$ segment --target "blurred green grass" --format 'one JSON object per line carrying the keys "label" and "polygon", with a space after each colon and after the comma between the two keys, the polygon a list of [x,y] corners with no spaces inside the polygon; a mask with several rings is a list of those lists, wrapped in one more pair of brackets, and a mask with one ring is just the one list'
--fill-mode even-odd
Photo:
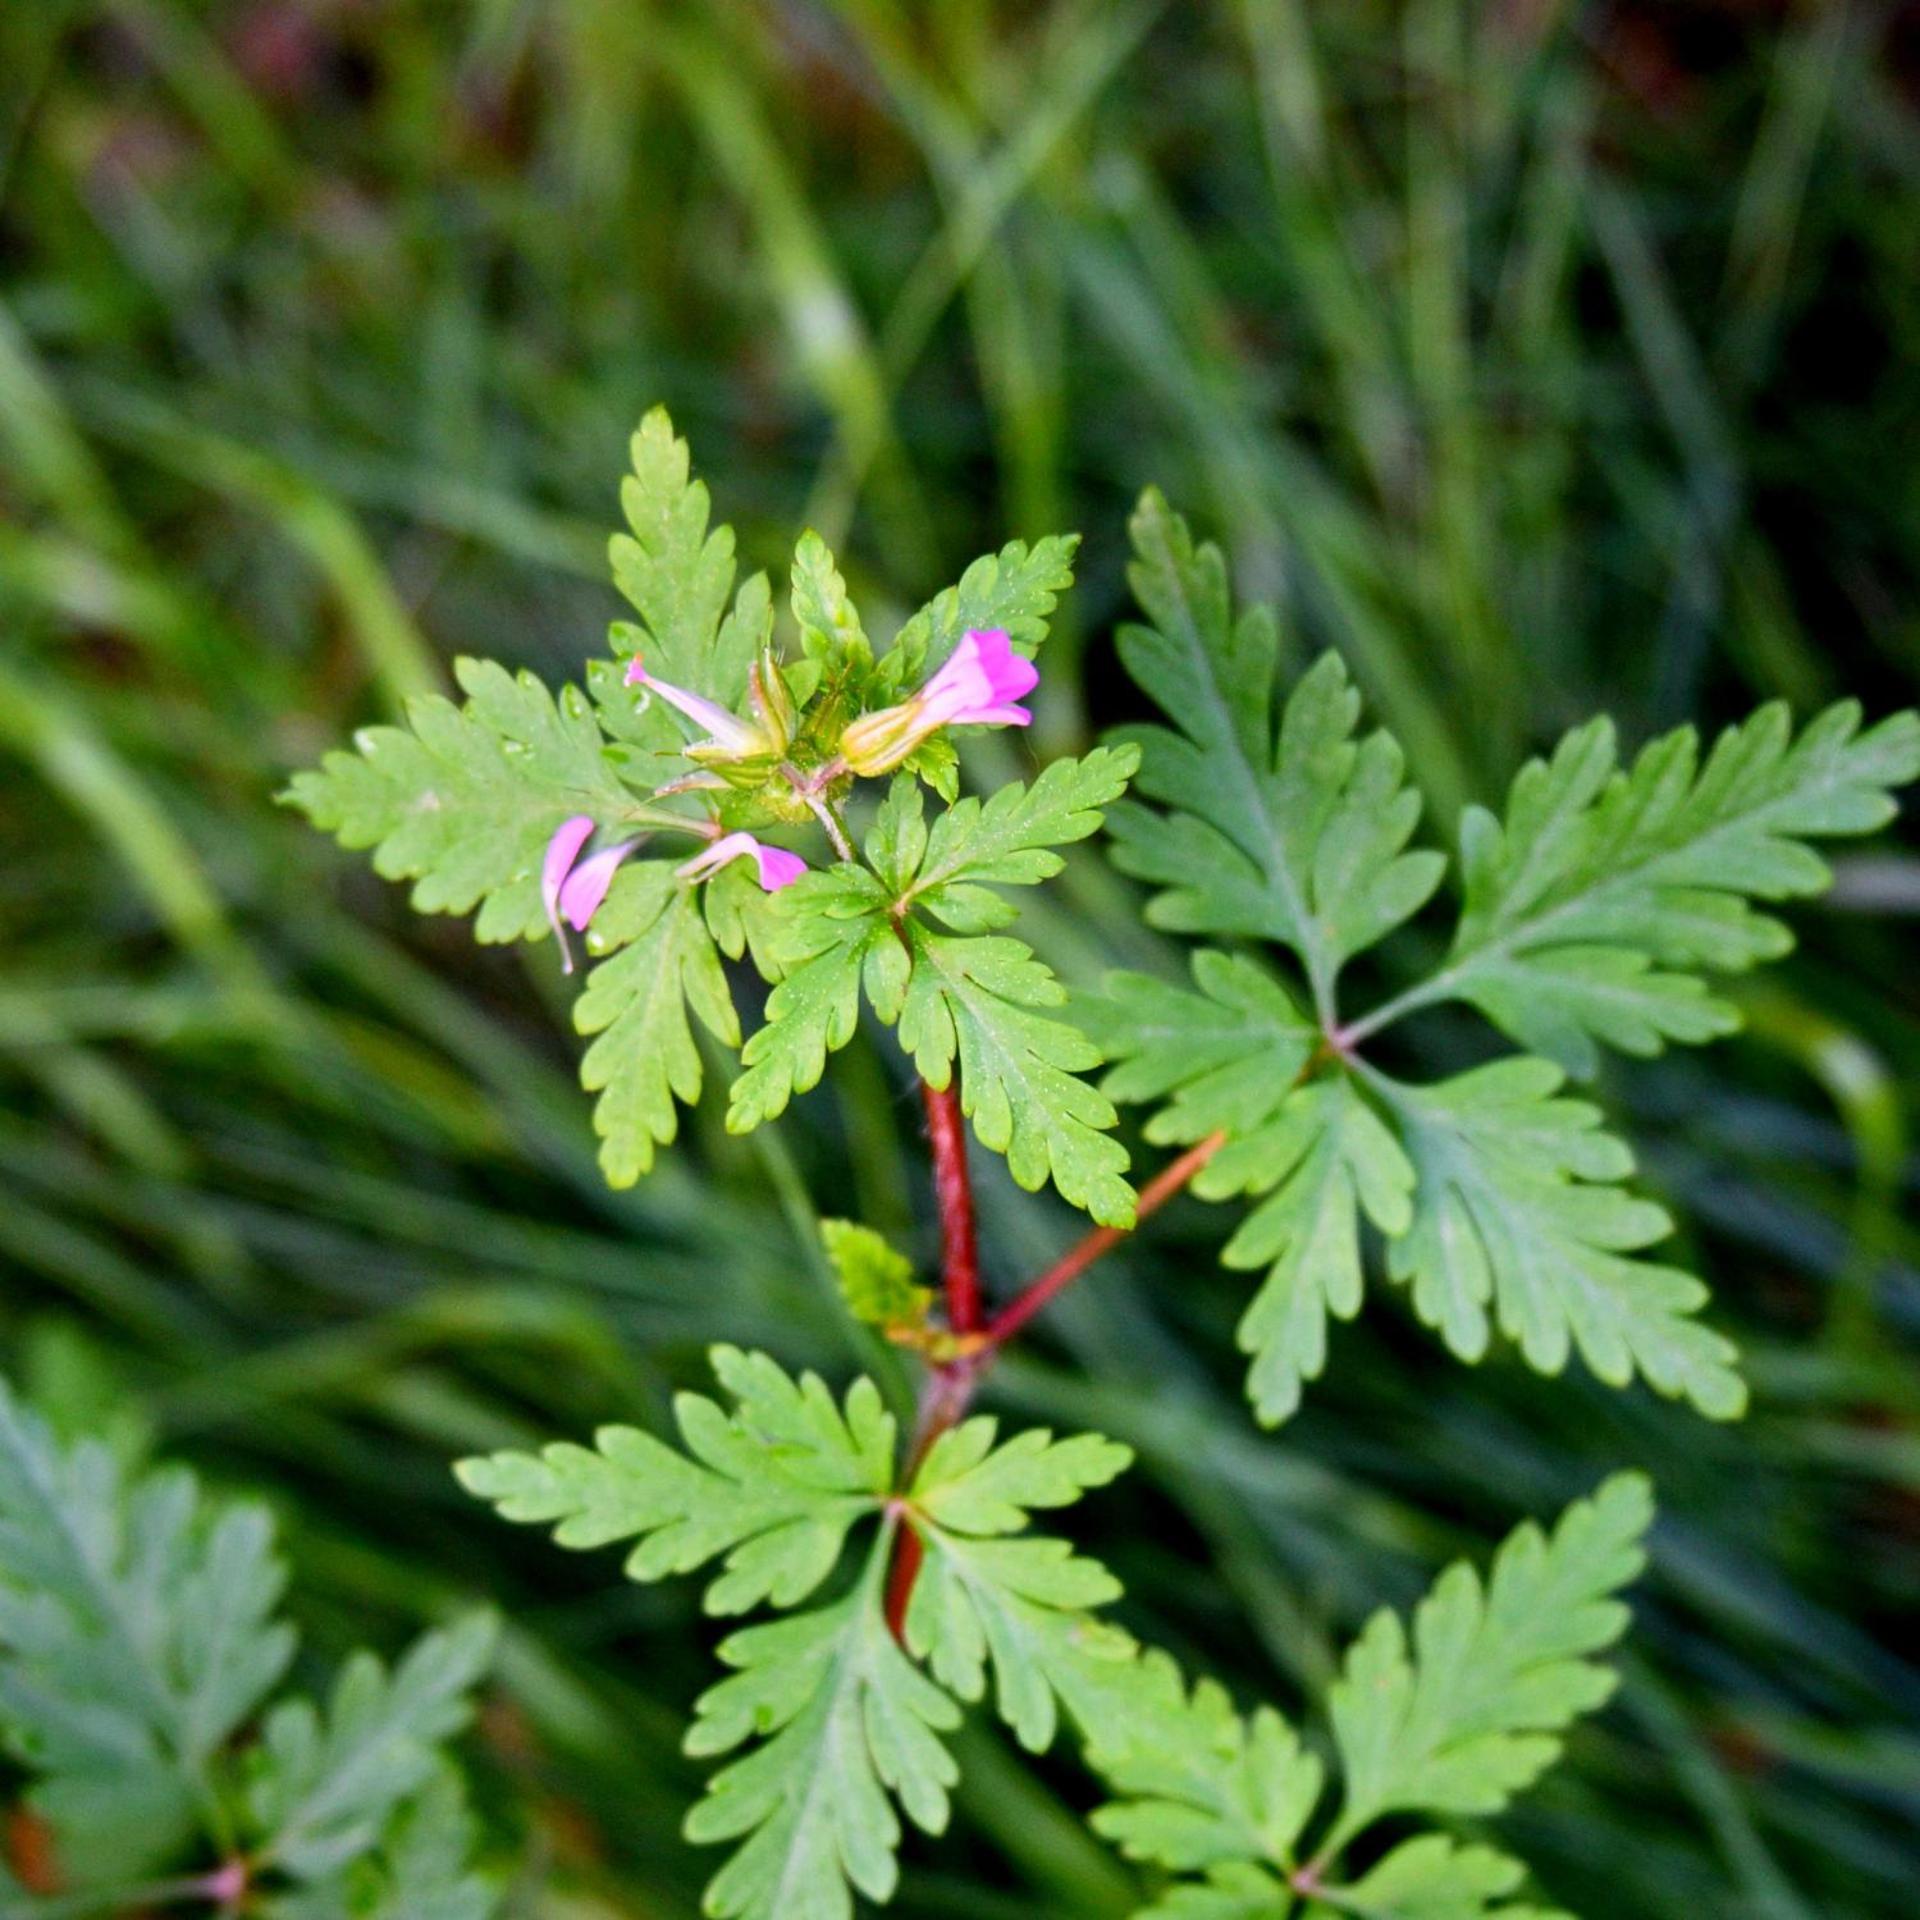
{"label": "blurred green grass", "polygon": [[[1227,543],[1243,588],[1283,603],[1295,651],[1341,646],[1447,822],[1562,726],[1604,706],[1631,736],[1771,697],[1911,700],[1920,663],[1920,32],[1912,6],[1249,0],[674,5],[633,0],[34,0],[0,9],[0,1353],[74,1419],[120,1417],[285,1506],[316,1637],[379,1634],[484,1588],[518,1623],[480,1749],[520,1913],[690,1915],[707,1863],[675,1838],[695,1778],[675,1749],[712,1640],[688,1602],[508,1538],[456,1495],[451,1453],[661,1411],[716,1335],[845,1372],[856,1360],[808,1239],[814,1193],[911,1234],[924,1170],[914,1113],[885,1044],[863,1047],[793,1126],[743,1145],[702,1110],[682,1151],[630,1196],[600,1185],[553,971],[430,923],[271,804],[286,771],[475,652],[567,674],[613,612],[602,556],[626,432],[664,398],[755,561],[819,525],[877,627],[1006,537],[1080,527],[1086,575],[1055,638],[1035,752],[1068,750],[1126,710],[1109,653],[1126,505],[1152,479]],[[992,1392],[1014,1417],[1103,1426],[1142,1450],[1134,1495],[1088,1508],[1138,1626],[1250,1693],[1293,1701],[1364,1611],[1626,1461],[1655,1473],[1666,1512],[1624,1696],[1511,1829],[1573,1909],[1701,1920],[1908,1916],[1920,1870],[1920,1677],[1907,1648],[1920,1576],[1920,1264],[1910,1143],[1920,992],[1907,957],[1920,868],[1892,846],[1850,860],[1792,962],[1747,991],[1748,1037],[1609,1080],[1753,1364],[1758,1410],[1729,1434],[1638,1396],[1449,1363],[1384,1302],[1291,1427],[1261,1436],[1240,1403],[1215,1220],[1185,1207],[1062,1304]],[[957,1834],[919,1857],[905,1914],[1119,1914],[1130,1883],[1075,1823],[1086,1782],[975,1733]],[[1033,925],[1068,974],[1168,960],[1115,879],[1083,860]],[[1071,1223],[988,1175],[985,1237],[1002,1285],[1055,1250]]]}

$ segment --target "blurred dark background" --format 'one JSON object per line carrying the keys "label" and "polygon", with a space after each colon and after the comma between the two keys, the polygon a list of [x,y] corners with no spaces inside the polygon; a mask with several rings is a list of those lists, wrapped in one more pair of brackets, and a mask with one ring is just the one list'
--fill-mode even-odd
{"label": "blurred dark background", "polygon": [[[570,675],[615,610],[603,558],[628,431],[664,399],[752,561],[778,567],[800,523],[832,540],[878,631],[1010,535],[1082,529],[1084,577],[1056,632],[1031,760],[1129,711],[1111,655],[1127,505],[1152,480],[1228,547],[1243,590],[1283,604],[1296,663],[1334,644],[1407,745],[1441,831],[1567,723],[1608,708],[1631,740],[1767,699],[1909,701],[1920,662],[1920,9],[1910,5],[1233,0],[789,0],[11,0],[0,8],[0,1363],[64,1423],[141,1435],[283,1509],[312,1641],[385,1640],[475,1591],[498,1596],[516,1623],[475,1760],[517,1912],[586,1920],[693,1913],[710,1860],[675,1837],[698,1780],[676,1745],[714,1641],[685,1585],[647,1591],[499,1526],[456,1493],[452,1454],[663,1412],[719,1335],[846,1375],[853,1354],[812,1248],[813,1195],[921,1242],[922,1143],[889,1041],[873,1036],[787,1125],[738,1143],[704,1107],[665,1166],[628,1196],[599,1182],[551,956],[479,951],[272,804],[287,772],[474,653]],[[1603,1081],[1752,1365],[1754,1415],[1724,1432],[1646,1397],[1447,1360],[1382,1287],[1296,1423],[1262,1436],[1241,1401],[1230,1332],[1247,1285],[1213,1263],[1224,1215],[1186,1205],[1062,1304],[992,1392],[1011,1417],[1102,1426],[1142,1451],[1129,1487],[1083,1509],[1087,1538],[1128,1580],[1128,1621],[1253,1697],[1299,1707],[1364,1613],[1626,1462],[1654,1472],[1665,1512],[1621,1697],[1504,1830],[1571,1909],[1665,1920],[1903,1920],[1919,1898],[1920,1242],[1910,1217],[1920,867],[1894,838],[1846,857],[1794,960],[1741,987],[1746,1036]],[[957,1833],[911,1852],[905,1915],[1125,1913],[1133,1882],[1079,1827],[1085,1777],[972,1731]],[[1093,857],[1030,915],[1032,937],[1071,978],[1169,957]],[[1057,1249],[1074,1223],[985,1170],[987,1252],[1002,1287]]]}

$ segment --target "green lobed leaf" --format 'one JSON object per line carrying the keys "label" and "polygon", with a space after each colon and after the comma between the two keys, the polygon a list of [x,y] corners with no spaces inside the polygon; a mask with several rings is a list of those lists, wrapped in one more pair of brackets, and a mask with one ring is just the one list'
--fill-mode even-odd
{"label": "green lobed leaf", "polygon": [[704,1911],[718,1920],[851,1920],[854,1890],[883,1903],[895,1890],[900,1826],[895,1801],[924,1832],[944,1831],[957,1769],[937,1736],[959,1725],[959,1708],[900,1650],[885,1622],[879,1597],[893,1532],[881,1530],[856,1589],[829,1607],[738,1632],[721,1644],[720,1657],[737,1671],[701,1696],[686,1751],[699,1757],[729,1752],[753,1738],[766,1742],[715,1774],[684,1828],[694,1842],[743,1841],[707,1890]]}
{"label": "green lobed leaf", "polygon": [[[745,591],[735,618],[723,622],[735,578],[734,533],[728,525],[710,528],[711,504],[705,483],[691,477],[688,443],[676,437],[666,408],[654,407],[630,440],[632,472],[621,485],[621,504],[631,532],[612,536],[608,548],[615,585],[641,616],[649,671],[664,679],[733,708],[745,693],[749,665],[765,635],[758,628],[758,602]],[[616,652],[635,650],[616,632]]]}
{"label": "green lobed leaf", "polygon": [[1136,1911],[1131,1920],[1288,1920],[1298,1910],[1290,1890],[1264,1868],[1245,1863],[1229,1863],[1211,1871],[1203,1882],[1177,1883],[1151,1905]]}
{"label": "green lobed leaf", "polygon": [[1678,1269],[1639,1257],[1672,1230],[1666,1212],[1622,1187],[1634,1164],[1627,1146],[1603,1128],[1597,1107],[1560,1096],[1565,1074],[1550,1062],[1522,1057],[1497,1061],[1432,1087],[1416,1088],[1371,1076],[1398,1116],[1416,1184],[1408,1231],[1388,1248],[1390,1273],[1412,1285],[1415,1309],[1462,1359],[1478,1360],[1488,1348],[1490,1306],[1531,1366],[1549,1375],[1561,1371],[1574,1347],[1599,1379],[1620,1387],[1639,1374],[1668,1397],[1683,1397],[1709,1418],[1734,1419],[1747,1403],[1731,1344],[1694,1317],[1709,1296],[1700,1281]]}
{"label": "green lobed leaf", "polygon": [[294,1650],[292,1630],[272,1618],[285,1583],[267,1514],[256,1505],[209,1503],[191,1475],[176,1469],[131,1476],[106,1447],[88,1442],[64,1450],[0,1380],[0,1730],[9,1752],[36,1776],[31,1799],[84,1879],[131,1875],[166,1860],[214,1801],[211,1773],[216,1758],[282,1675]]}
{"label": "green lobed leaf", "polygon": [[1126,1470],[1132,1451],[1094,1434],[1058,1440],[1045,1430],[1029,1430],[996,1447],[997,1421],[978,1416],[938,1436],[908,1490],[912,1521],[926,1549],[906,1620],[907,1645],[949,1690],[967,1702],[982,1698],[991,1664],[997,1711],[1028,1750],[1043,1751],[1055,1738],[1061,1700],[1087,1726],[1105,1724],[1095,1697],[1106,1686],[1126,1687],[1117,1667],[1132,1664],[1138,1649],[1129,1637],[1091,1616],[1120,1595],[1119,1584],[1102,1565],[1073,1553],[1065,1541],[1025,1534],[1032,1511],[1066,1507]]}
{"label": "green lobed leaf", "polygon": [[1411,1638],[1392,1612],[1376,1613],[1350,1651],[1329,1701],[1344,1772],[1345,1796],[1335,1834],[1342,1843],[1388,1812],[1493,1813],[1556,1759],[1565,1727],[1609,1697],[1615,1677],[1589,1657],[1616,1642],[1628,1623],[1627,1609],[1614,1597],[1645,1565],[1641,1542],[1653,1513],[1650,1488],[1643,1475],[1615,1474],[1589,1499],[1570,1506],[1550,1537],[1529,1523],[1507,1539],[1485,1583],[1464,1562],[1446,1570],[1414,1614]]}
{"label": "green lobed leaf", "polygon": [[1464,1846],[1445,1836],[1430,1833],[1407,1840],[1387,1854],[1360,1879],[1343,1888],[1337,1904],[1310,1906],[1309,1914],[1331,1920],[1341,1914],[1361,1913],[1375,1920],[1570,1920],[1568,1916],[1531,1905],[1507,1905],[1505,1898],[1522,1884],[1526,1869],[1519,1863],[1485,1846]]}
{"label": "green lobed leaf", "polygon": [[1050,1179],[1063,1197],[1104,1225],[1131,1226],[1135,1197],[1124,1176],[1129,1156],[1109,1131],[1118,1122],[1114,1108],[1080,1075],[1101,1064],[1099,1050],[1082,1032],[1046,1011],[1063,1005],[1066,995],[1053,975],[1021,941],[995,936],[970,938],[942,935],[910,921],[911,970],[897,1014],[901,1040],[925,1082],[939,1090],[950,1085],[958,1061],[962,1105],[983,1145],[1006,1156],[1015,1183],[1034,1191]]}
{"label": "green lobed leaf", "polygon": [[458,1775],[444,1767],[423,1791],[394,1814],[377,1851],[346,1863],[338,1873],[284,1892],[266,1894],[253,1909],[269,1920],[491,1920],[501,1904],[495,1887],[470,1867],[476,1834]]}
{"label": "green lobed leaf", "polygon": [[1336,1070],[1320,1079],[1285,1088],[1270,1116],[1233,1136],[1193,1181],[1195,1194],[1213,1200],[1244,1191],[1268,1196],[1245,1219],[1222,1251],[1223,1264],[1235,1269],[1267,1268],[1267,1275],[1238,1327],[1237,1342],[1252,1358],[1247,1387],[1258,1416],[1273,1425],[1297,1410],[1303,1381],[1318,1378],[1325,1366],[1329,1316],[1350,1320],[1358,1314],[1364,1293],[1361,1241],[1362,1216],[1391,1237],[1409,1225],[1414,1174],[1401,1145],[1347,1073]]}
{"label": "green lobed leaf", "polygon": [[583,1057],[580,1072],[584,1088],[601,1095],[593,1110],[602,1167],[611,1186],[630,1186],[652,1166],[657,1146],[672,1141],[679,1125],[675,1101],[690,1104],[699,1098],[705,1075],[688,1013],[729,1048],[741,1043],[737,1017],[714,942],[693,887],[679,879],[668,862],[629,862],[616,875],[588,939],[593,952],[612,954],[593,967],[573,1011],[574,1025],[582,1035],[597,1036]]}
{"label": "green lobed leaf", "polygon": [[1136,792],[1166,808],[1158,812],[1133,801],[1114,809],[1115,864],[1160,888],[1148,908],[1153,923],[1182,931],[1268,938],[1292,948],[1306,969],[1317,1010],[1329,1012],[1334,981],[1343,962],[1409,918],[1430,898],[1445,868],[1440,854],[1404,851],[1420,816],[1420,796],[1404,782],[1404,755],[1384,731],[1355,740],[1360,702],[1337,655],[1325,654],[1298,683],[1275,723],[1277,632],[1266,609],[1233,619],[1224,560],[1212,544],[1195,545],[1186,523],[1150,488],[1130,522],[1136,557],[1128,576],[1151,625],[1122,627],[1117,644],[1125,670],[1175,724],[1123,729],[1144,751]]}
{"label": "green lobed leaf", "polygon": [[601,733],[585,697],[569,686],[556,698],[530,673],[513,674],[490,662],[460,659],[453,670],[468,699],[463,706],[435,694],[408,702],[406,727],[375,726],[356,734],[355,751],[329,751],[318,768],[295,774],[283,798],[349,849],[373,848],[373,866],[387,880],[412,880],[411,905],[418,912],[464,914],[479,908],[474,936],[487,944],[546,937],[548,926],[540,895],[540,868],[548,842],[565,819],[585,813],[610,832],[631,826],[639,804],[606,763]]}
{"label": "green lobed leaf", "polygon": [[830,550],[818,534],[809,529],[797,543],[791,570],[791,604],[805,659],[818,671],[812,700],[836,738],[838,728],[866,693],[873,666],[872,649]]}
{"label": "green lobed leaf", "polygon": [[1150,976],[1123,972],[1108,975],[1102,995],[1077,997],[1074,1013],[1112,1064],[1101,1087],[1112,1100],[1132,1104],[1168,1102],[1147,1121],[1146,1137],[1154,1142],[1192,1144],[1217,1131],[1236,1138],[1272,1121],[1316,1053],[1321,1036],[1284,987],[1252,959],[1201,948],[1191,958],[1197,993]]}
{"label": "green lobed leaf", "polygon": [[862,977],[869,977],[869,998],[884,999],[889,973],[903,970],[906,958],[887,915],[885,895],[875,877],[858,866],[845,863],[806,874],[775,897],[782,978],[767,1001],[765,1023],[749,1037],[742,1056],[745,1070],[732,1084],[727,1122],[729,1132],[744,1133],[783,1112],[793,1096],[819,1083],[829,1054],[848,1043],[856,1030]]}
{"label": "green lobed leaf", "polygon": [[1343,1852],[1383,1815],[1497,1813],[1557,1755],[1564,1728],[1607,1698],[1613,1677],[1591,1659],[1624,1631],[1627,1610],[1613,1597],[1643,1566],[1640,1542],[1653,1512],[1646,1480],[1623,1473],[1566,1511],[1550,1537],[1527,1523],[1504,1542],[1485,1585],[1467,1565],[1449,1567],[1415,1611],[1411,1638],[1392,1612],[1376,1615],[1350,1650],[1329,1702],[1345,1783],[1339,1814],[1316,1845],[1305,1839],[1321,1795],[1323,1767],[1270,1708],[1241,1717],[1220,1688],[1204,1680],[1190,1690],[1165,1654],[1146,1653],[1129,1672],[1128,1711],[1088,1756],[1119,1798],[1094,1812],[1093,1825],[1132,1858],[1201,1878],[1176,1884],[1144,1914],[1156,1920],[1281,1920],[1300,1911],[1319,1920],[1355,1913],[1391,1920],[1567,1920],[1536,1906],[1503,1904],[1524,1878],[1520,1865],[1491,1850],[1430,1833],[1403,1840],[1351,1883],[1339,1877]]}
{"label": "green lobed leaf", "polygon": [[470,1693],[491,1661],[497,1629],[493,1617],[479,1613],[445,1630],[424,1635],[390,1672],[371,1652],[355,1653],[342,1669],[323,1711],[306,1698],[282,1702],[267,1716],[253,1767],[247,1805],[257,1838],[252,1857],[297,1879],[322,1879],[363,1855],[378,1842],[399,1808],[428,1786],[439,1770],[438,1744],[464,1725],[470,1714]]}
{"label": "green lobed leaf", "polygon": [[554,1442],[535,1454],[509,1451],[463,1461],[456,1470],[463,1485],[513,1522],[553,1525],[561,1546],[582,1549],[635,1539],[624,1571],[641,1582],[690,1571],[724,1555],[724,1567],[704,1596],[708,1612],[733,1615],[766,1601],[789,1607],[813,1592],[838,1564],[851,1526],[879,1509],[892,1485],[895,1426],[871,1380],[857,1380],[839,1408],[817,1374],[794,1379],[767,1356],[719,1345],[710,1354],[716,1377],[735,1403],[730,1411],[701,1395],[679,1394],[674,1407],[686,1452],[680,1452],[639,1429],[614,1425],[599,1430],[593,1448]]}
{"label": "green lobed leaf", "polygon": [[[1101,748],[1083,758],[1054,761],[1029,786],[1015,781],[983,801],[970,797],[958,801],[934,821],[920,858],[911,866],[883,874],[893,883],[900,907],[920,906],[960,932],[983,931],[977,889],[983,885],[1034,885],[1059,873],[1065,861],[1051,849],[1085,839],[1099,829],[1105,808],[1122,794],[1140,759],[1136,748]],[[990,925],[1007,924],[1004,919],[990,918]]]}
{"label": "green lobed leaf", "polygon": [[1786,707],[1772,703],[1721,735],[1702,765],[1695,730],[1682,728],[1648,744],[1629,769],[1620,769],[1613,724],[1600,718],[1566,736],[1549,760],[1532,760],[1514,780],[1504,818],[1469,807],[1460,826],[1465,901],[1451,954],[1419,999],[1457,998],[1473,1004],[1521,1044],[1584,1074],[1594,1069],[1599,1043],[1637,1054],[1656,1053],[1666,1041],[1699,1042],[1730,1030],[1736,1014],[1695,976],[1700,971],[1738,971],[1787,951],[1788,929],[1750,904],[1818,893],[1830,876],[1807,840],[1874,832],[1896,812],[1890,790],[1920,777],[1920,715],[1902,713],[1862,732],[1859,704],[1848,700],[1827,709],[1794,737]]}
{"label": "green lobed leaf", "polygon": [[1079,535],[1053,535],[1034,542],[1010,541],[997,553],[975,559],[957,584],[944,590],[907,620],[878,664],[877,686],[891,699],[916,686],[943,664],[968,630],[1003,630],[1018,651],[1031,657],[1046,638],[1047,624],[1061,594],[1071,586]]}
{"label": "green lobed leaf", "polygon": [[1105,1779],[1123,1798],[1096,1810],[1091,1823],[1130,1858],[1153,1862],[1178,1872],[1225,1872],[1258,1866],[1235,1895],[1244,1898],[1268,1885],[1265,1868],[1292,1869],[1302,1834],[1320,1798],[1324,1769],[1277,1712],[1265,1706],[1243,1719],[1218,1684],[1203,1679],[1189,1690],[1172,1661],[1161,1653],[1144,1655],[1138,1711],[1121,1744],[1090,1756]]}

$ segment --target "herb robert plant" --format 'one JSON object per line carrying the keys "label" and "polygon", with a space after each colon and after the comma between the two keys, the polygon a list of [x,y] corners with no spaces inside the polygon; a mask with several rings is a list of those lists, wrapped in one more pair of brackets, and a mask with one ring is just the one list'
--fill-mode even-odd
{"label": "herb robert plant", "polygon": [[[1782,953],[1789,935],[1766,908],[1826,883],[1812,840],[1874,831],[1920,768],[1920,723],[1909,713],[1868,728],[1850,702],[1795,728],[1772,706],[1703,748],[1684,728],[1623,761],[1611,725],[1595,720],[1520,772],[1503,813],[1470,807],[1458,830],[1457,906],[1437,965],[1379,1004],[1349,1007],[1344,969],[1433,903],[1450,861],[1420,838],[1421,795],[1331,653],[1280,697],[1274,618],[1231,607],[1224,562],[1151,492],[1134,515],[1132,585],[1145,618],[1118,634],[1120,663],[1165,718],[983,797],[960,797],[956,735],[1025,723],[1048,618],[1071,577],[1072,539],[1007,544],[876,645],[818,537],[798,542],[783,647],[766,577],[745,578],[663,413],[637,433],[612,570],[636,613],[577,689],[462,660],[463,705],[431,698],[295,779],[290,799],[434,912],[471,913],[485,942],[582,934],[594,963],[574,1008],[608,1179],[642,1176],[706,1078],[695,1026],[739,1059],[726,1124],[743,1133],[776,1118],[871,1017],[892,1033],[924,1103],[941,1250],[937,1289],[866,1227],[834,1222],[827,1241],[849,1306],[919,1358],[918,1422],[904,1435],[867,1379],[843,1393],[726,1345],[712,1355],[724,1402],[682,1397],[679,1447],[637,1428],[466,1463],[462,1479],[510,1520],[552,1525],[563,1546],[632,1542],[626,1573],[647,1581],[715,1564],[710,1611],[777,1615],[726,1637],[687,1746],[722,1763],[687,1833],[734,1849],[709,1890],[708,1912],[741,1920],[836,1920],[895,1889],[901,1818],[938,1832],[957,1773],[946,1736],[984,1698],[1031,1749],[1068,1733],[1115,1797],[1093,1825],[1171,1886],[1150,1911],[1169,1920],[1514,1915],[1523,1867],[1447,1822],[1498,1811],[1555,1757],[1558,1734],[1610,1687],[1594,1657],[1619,1635],[1650,1501],[1630,1475],[1506,1545],[1487,1579],[1455,1567],[1412,1617],[1376,1616],[1351,1650],[1327,1701],[1337,1779],[1270,1706],[1245,1713],[1113,1623],[1111,1574],[1031,1523],[1115,1479],[1130,1456],[1107,1439],[1002,1432],[970,1406],[1005,1342],[1117,1240],[1181,1190],[1241,1207],[1221,1258],[1252,1277],[1239,1333],[1255,1415],[1281,1422],[1327,1365],[1330,1333],[1384,1277],[1454,1356],[1476,1362],[1501,1338],[1547,1375],[1578,1359],[1612,1386],[1639,1381],[1718,1420],[1741,1413],[1746,1390],[1697,1279],[1658,1255],[1671,1222],[1631,1186],[1632,1158],[1596,1104],[1567,1090],[1608,1048],[1637,1056],[1716,1038],[1736,1023],[1714,980]],[[1194,938],[1190,983],[1123,973],[1075,997],[1014,933],[1018,898],[1102,825],[1152,924]],[[1011,1293],[979,1270],[965,1122],[979,1145],[1092,1221],[1050,1269]],[[1488,1063],[1435,1083],[1404,1080],[1374,1057],[1377,1036],[1438,1006],[1470,1009],[1491,1026]],[[1147,1107],[1145,1141],[1174,1155],[1134,1185],[1114,1103]],[[747,962],[772,988],[745,1041],[726,959]],[[1353,1850],[1385,1816],[1403,1822],[1395,1845]]]}

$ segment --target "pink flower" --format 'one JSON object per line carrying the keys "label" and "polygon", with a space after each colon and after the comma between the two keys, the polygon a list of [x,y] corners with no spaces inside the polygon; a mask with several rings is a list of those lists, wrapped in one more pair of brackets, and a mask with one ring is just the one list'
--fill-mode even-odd
{"label": "pink flower", "polygon": [[606,897],[617,868],[639,842],[630,840],[601,850],[576,864],[581,849],[596,826],[591,816],[577,815],[563,822],[550,838],[542,863],[541,900],[562,954],[564,972],[573,971],[573,960],[562,923],[563,918],[579,932],[584,932]]}
{"label": "pink flower", "polygon": [[681,877],[695,880],[707,878],[737,858],[751,856],[756,861],[760,886],[768,893],[775,892],[799,879],[808,870],[806,861],[792,852],[763,844],[750,833],[738,830],[717,840],[676,870]]}
{"label": "pink flower", "polygon": [[856,774],[881,774],[901,764],[931,734],[949,725],[1030,725],[1032,714],[1018,703],[1039,683],[1038,669],[1013,649],[1006,631],[968,630],[948,660],[906,702],[862,716],[843,732],[839,752]]}
{"label": "pink flower", "polygon": [[707,737],[689,750],[694,754],[706,749],[731,758],[770,751],[773,743],[761,729],[703,697],[650,675],[645,669],[641,655],[635,653],[624,677],[624,684],[640,686],[667,702],[705,731]]}

